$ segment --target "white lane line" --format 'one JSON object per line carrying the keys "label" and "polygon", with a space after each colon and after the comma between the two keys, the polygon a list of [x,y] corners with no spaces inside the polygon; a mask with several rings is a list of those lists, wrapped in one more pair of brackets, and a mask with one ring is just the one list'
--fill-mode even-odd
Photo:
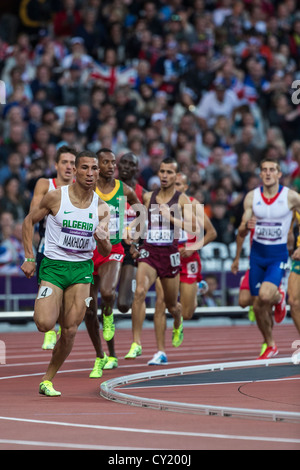
{"label": "white lane line", "polygon": [[4,439],[0,439],[0,444],[11,445],[27,446],[32,447],[41,447],[70,449],[85,450],[144,450],[143,448],[125,447],[121,447],[94,445],[88,445],[80,444],[49,442],[36,441],[14,440]]}
{"label": "white lane line", "polygon": [[164,430],[156,430],[136,428],[130,428],[110,426],[94,425],[74,423],[51,421],[27,419],[0,416],[0,420],[13,421],[25,423],[38,424],[56,426],[80,428],[109,431],[118,432],[161,435],[174,436],[180,436],[202,438],[222,439],[231,440],[256,441],[263,441],[281,443],[289,443],[300,444],[300,439],[278,437],[244,436],[240,435],[218,434],[191,432]]}

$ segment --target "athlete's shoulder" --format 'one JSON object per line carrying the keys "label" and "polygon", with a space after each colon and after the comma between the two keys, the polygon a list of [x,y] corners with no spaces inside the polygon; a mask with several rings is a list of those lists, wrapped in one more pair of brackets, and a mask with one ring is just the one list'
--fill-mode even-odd
{"label": "athlete's shoulder", "polygon": [[44,192],[46,195],[46,191],[47,193],[50,186],[50,179],[44,178],[39,178],[36,183],[34,190],[34,196],[36,193],[40,193]]}
{"label": "athlete's shoulder", "polygon": [[179,203],[182,204],[193,204],[193,202],[190,198],[189,196],[188,196],[184,193],[179,193],[178,198]]}
{"label": "athlete's shoulder", "polygon": [[295,191],[295,190],[288,188],[288,202],[291,209],[295,208],[298,210],[299,210],[300,196],[300,194]]}
{"label": "athlete's shoulder", "polygon": [[52,191],[48,191],[45,195],[42,200],[41,205],[50,209],[51,207],[51,210],[53,206],[60,202],[61,198],[62,190],[61,188],[58,188]]}

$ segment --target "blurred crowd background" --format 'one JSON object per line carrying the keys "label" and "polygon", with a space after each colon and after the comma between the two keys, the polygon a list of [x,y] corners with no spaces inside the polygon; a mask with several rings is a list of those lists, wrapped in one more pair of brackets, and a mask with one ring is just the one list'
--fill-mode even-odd
{"label": "blurred crowd background", "polygon": [[21,224],[28,211],[37,178],[55,176],[55,154],[59,145],[66,144],[78,149],[108,147],[118,156],[131,149],[139,158],[139,183],[149,190],[159,186],[157,171],[161,160],[168,155],[174,157],[189,180],[189,194],[205,204],[205,209],[217,231],[217,241],[227,245],[233,242],[240,221],[245,193],[259,184],[259,162],[266,157],[278,159],[282,167],[282,183],[300,191],[300,91],[300,19],[299,2],[294,0],[238,0],[1,0],[0,13],[0,166],[0,273],[12,272],[22,262]]}

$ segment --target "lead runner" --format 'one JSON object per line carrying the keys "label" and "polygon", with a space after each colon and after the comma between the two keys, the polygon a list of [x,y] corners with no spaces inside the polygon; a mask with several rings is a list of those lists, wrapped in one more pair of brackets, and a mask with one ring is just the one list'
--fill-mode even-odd
{"label": "lead runner", "polygon": [[25,219],[23,225],[23,241],[25,253],[25,261],[21,267],[27,278],[31,278],[34,274],[36,267],[32,245],[35,224],[47,216],[45,239],[45,256],[41,264],[39,273],[40,287],[35,303],[34,314],[34,319],[39,331],[44,332],[51,330],[58,320],[61,327],[61,336],[53,351],[51,361],[39,387],[39,393],[52,397],[60,396],[61,392],[54,390],[52,380],[70,353],[72,349],[77,330],[84,317],[89,298],[90,285],[93,280],[93,252],[97,244],[98,250],[103,256],[107,256],[111,250],[108,231],[109,211],[107,204],[98,197],[94,190],[99,171],[98,160],[94,153],[87,151],[83,151],[76,156],[75,165],[75,183],[47,193],[36,208],[31,211]]}

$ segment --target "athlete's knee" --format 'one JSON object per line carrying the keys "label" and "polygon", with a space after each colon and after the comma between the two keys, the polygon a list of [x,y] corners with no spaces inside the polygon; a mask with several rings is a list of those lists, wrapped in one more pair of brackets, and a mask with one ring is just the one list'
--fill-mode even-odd
{"label": "athlete's knee", "polygon": [[145,286],[138,284],[135,291],[134,300],[137,301],[144,301],[146,297],[147,293]]}
{"label": "athlete's knee", "polygon": [[55,327],[55,321],[54,323],[51,319],[43,318],[44,319],[39,318],[35,313],[34,317],[34,321],[39,332],[45,333],[51,330]]}
{"label": "athlete's knee", "polygon": [[78,330],[78,325],[75,323],[71,324],[73,325],[65,326],[61,327],[61,340],[64,342],[69,344],[74,341],[76,334]]}
{"label": "athlete's knee", "polygon": [[124,314],[128,312],[130,308],[130,305],[128,305],[124,302],[118,302],[117,307],[120,312]]}
{"label": "athlete's knee", "polygon": [[300,309],[300,298],[299,294],[297,295],[296,296],[293,292],[289,292],[288,297],[288,302],[291,308],[292,312],[294,311],[299,313]]}
{"label": "athlete's knee", "polygon": [[259,300],[262,304],[266,304],[270,305],[274,303],[274,293],[267,289],[260,289],[259,294]]}
{"label": "athlete's knee", "polygon": [[182,313],[183,320],[191,320],[193,316],[195,310],[193,309],[186,310],[184,309],[183,308]]}
{"label": "athlete's knee", "polygon": [[101,298],[104,303],[109,304],[113,302],[116,294],[114,289],[108,288],[104,288],[102,289],[101,290]]}
{"label": "athlete's knee", "polygon": [[181,311],[181,304],[177,303],[179,302],[173,303],[166,302],[166,308],[172,316],[174,316],[178,314],[180,309],[180,313]]}

